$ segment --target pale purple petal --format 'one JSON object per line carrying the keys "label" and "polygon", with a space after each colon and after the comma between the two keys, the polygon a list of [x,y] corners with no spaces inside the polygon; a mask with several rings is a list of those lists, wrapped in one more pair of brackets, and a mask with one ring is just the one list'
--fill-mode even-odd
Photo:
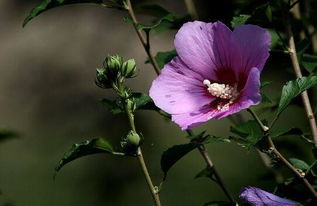
{"label": "pale purple petal", "polygon": [[269,56],[269,48],[271,40],[271,37],[268,31],[258,26],[254,25],[241,25],[236,27],[233,33],[232,38],[232,42],[234,45],[233,50],[234,48],[235,58],[233,68],[238,70],[241,73],[247,72],[253,67],[257,67],[261,71],[263,68],[266,61]]}
{"label": "pale purple petal", "polygon": [[253,68],[252,68],[247,79],[245,86],[241,91],[240,98],[235,103],[230,106],[229,110],[223,111],[218,113],[213,117],[219,119],[230,115],[238,112],[242,110],[250,107],[250,106],[259,104],[261,102],[260,87],[260,71],[255,67]]}
{"label": "pale purple petal", "polygon": [[298,206],[300,205],[296,203],[287,199],[282,198],[270,193],[255,187],[246,187],[241,191],[240,198],[244,201],[252,206]]}
{"label": "pale purple petal", "polygon": [[[222,23],[206,23],[198,21],[190,22],[183,25],[176,35],[174,43],[176,49],[179,56],[186,64],[189,68],[202,74],[207,78],[211,80],[215,80],[215,70],[221,66],[220,64],[218,51],[214,51],[214,45],[217,41],[214,39],[215,33],[218,33],[219,41],[229,43],[231,31]],[[221,47],[218,48],[222,51],[224,50]]]}
{"label": "pale purple petal", "polygon": [[172,115],[172,121],[179,125],[180,126],[182,130],[190,129],[194,127],[198,126],[206,122],[212,118],[216,111],[216,110],[211,109],[209,105],[205,105],[205,106],[198,110],[194,112],[185,113],[181,114]]}
{"label": "pale purple petal", "polygon": [[150,91],[150,95],[156,105],[163,110],[171,114],[178,114],[187,112],[191,112],[199,109],[203,106],[211,102],[214,98],[207,93],[201,77],[192,71],[188,71],[185,66],[177,56],[173,61],[166,65],[165,66],[158,78],[153,81]]}

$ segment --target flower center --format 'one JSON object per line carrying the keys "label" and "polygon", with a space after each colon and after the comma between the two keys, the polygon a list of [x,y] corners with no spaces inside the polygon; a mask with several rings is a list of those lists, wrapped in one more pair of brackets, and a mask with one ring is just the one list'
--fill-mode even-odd
{"label": "flower center", "polygon": [[224,101],[218,101],[217,105],[217,109],[220,110],[227,110],[230,108],[229,107],[239,95],[239,93],[237,89],[237,85],[232,86],[228,84],[211,83],[210,81],[206,79],[202,83],[208,87],[208,92],[213,96],[218,98]]}

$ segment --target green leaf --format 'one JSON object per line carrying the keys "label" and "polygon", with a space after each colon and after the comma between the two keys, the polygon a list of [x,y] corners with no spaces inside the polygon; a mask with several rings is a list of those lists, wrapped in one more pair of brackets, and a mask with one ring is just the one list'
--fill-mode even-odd
{"label": "green leaf", "polygon": [[24,21],[23,26],[24,27],[27,23],[40,14],[50,9],[65,5],[69,4],[84,3],[89,3],[102,4],[102,0],[43,0],[42,3],[33,9],[31,11]]}
{"label": "green leaf", "polygon": [[113,101],[105,98],[101,100],[101,104],[110,112],[114,115],[119,114],[124,112],[124,110],[122,106],[122,105],[119,104],[118,100],[115,100]]}
{"label": "green leaf", "polygon": [[[163,68],[165,64],[169,63],[173,58],[177,56],[177,54],[176,50],[172,50],[170,51],[162,52],[158,52],[155,57],[155,59],[161,69]],[[149,63],[151,62],[147,59],[145,63]]]}
{"label": "green leaf", "polygon": [[311,73],[316,69],[317,65],[317,55],[315,55],[303,54],[301,61],[302,66],[309,72]]}
{"label": "green leaf", "polygon": [[196,178],[206,177],[211,179],[214,180],[213,174],[214,176],[214,170],[211,168],[210,167],[206,167],[206,168],[200,171],[195,177]]}
{"label": "green leaf", "polygon": [[167,14],[167,15],[159,19],[153,24],[147,25],[138,23],[134,23],[132,19],[128,17],[123,18],[124,22],[129,23],[135,24],[137,29],[140,30],[151,31],[149,30],[155,29],[163,23],[167,21],[168,22],[173,22],[176,18],[175,16],[171,14]]}
{"label": "green leaf", "polygon": [[276,130],[270,133],[270,135],[272,138],[281,137],[279,136],[295,135],[302,135],[303,133],[303,131],[299,128],[289,128],[291,129],[281,130]]}
{"label": "green leaf", "polygon": [[162,154],[161,161],[161,168],[164,174],[164,178],[163,178],[165,181],[168,172],[173,165],[183,157],[194,149],[198,147],[200,145],[193,143],[187,143],[189,144],[176,145],[168,149]]}
{"label": "green leaf", "polygon": [[265,12],[267,18],[271,23],[273,18],[272,15],[272,9],[270,5],[268,3],[268,5]]}
{"label": "green leaf", "polygon": [[242,137],[245,142],[240,142],[240,144],[244,147],[250,148],[250,147],[255,145],[263,138],[264,134],[262,130],[259,126],[256,121],[252,120],[245,122],[236,126],[237,127],[231,127],[231,132],[241,137]]}
{"label": "green leaf", "polygon": [[0,142],[3,141],[4,141],[8,139],[17,137],[17,134],[11,131],[7,130],[0,130]]}
{"label": "green leaf", "polygon": [[278,109],[277,115],[279,115],[285,110],[292,100],[292,99],[296,97],[301,93],[306,90],[317,84],[317,76],[311,76],[309,77],[304,77],[294,80],[287,82],[286,85],[283,86],[282,92],[279,104]]}
{"label": "green leaf", "polygon": [[[157,111],[161,110],[157,107],[155,105],[153,101],[147,94],[141,93],[132,93],[130,97],[128,98],[131,100],[135,103],[136,107],[134,108],[137,110],[151,110]],[[101,100],[102,105],[110,112],[115,115],[117,114],[124,113],[125,111],[123,105],[123,101],[120,97],[115,100],[110,100],[105,98]]]}
{"label": "green leaf", "polygon": [[159,108],[155,106],[155,105],[151,97],[146,94],[142,93],[132,93],[131,97],[132,99],[132,101],[134,101],[136,105],[136,109],[147,110],[159,110]]}
{"label": "green leaf", "polygon": [[104,153],[109,153],[115,155],[124,155],[124,153],[116,152],[113,149],[113,148],[110,143],[102,138],[95,138],[97,139],[87,140],[79,143],[73,144],[73,145],[70,150],[65,153],[63,157],[60,161],[58,165],[55,169],[56,174],[63,166],[72,161],[81,157],[93,154]]}
{"label": "green leaf", "polygon": [[290,158],[289,160],[294,167],[303,171],[305,171],[310,167],[307,163],[302,160],[294,158]]}
{"label": "green leaf", "polygon": [[251,16],[251,15],[240,14],[239,16],[233,17],[233,18],[231,22],[231,27],[234,28],[238,26],[246,23],[247,21]]}
{"label": "green leaf", "polygon": [[170,12],[164,8],[159,5],[155,4],[144,4],[140,5],[135,8],[135,12],[141,14],[148,15],[156,17],[161,18],[169,14],[170,14]]}

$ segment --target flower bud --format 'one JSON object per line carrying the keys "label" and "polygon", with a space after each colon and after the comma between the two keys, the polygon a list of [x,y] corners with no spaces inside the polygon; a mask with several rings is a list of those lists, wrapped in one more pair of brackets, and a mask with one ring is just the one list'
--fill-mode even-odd
{"label": "flower bud", "polygon": [[112,80],[117,77],[120,72],[123,61],[123,58],[121,56],[117,55],[110,55],[105,59],[104,66],[105,67],[107,74],[108,78]]}
{"label": "flower bud", "polygon": [[134,59],[130,59],[126,61],[122,64],[121,72],[124,77],[128,78],[132,78],[136,76],[136,63]]}
{"label": "flower bud", "polygon": [[96,71],[96,79],[95,81],[96,85],[102,88],[111,88],[111,84],[106,74],[106,69],[104,68],[97,68]]}
{"label": "flower bud", "polygon": [[127,136],[126,139],[128,144],[135,146],[139,146],[141,139],[139,135],[135,132],[131,130]]}

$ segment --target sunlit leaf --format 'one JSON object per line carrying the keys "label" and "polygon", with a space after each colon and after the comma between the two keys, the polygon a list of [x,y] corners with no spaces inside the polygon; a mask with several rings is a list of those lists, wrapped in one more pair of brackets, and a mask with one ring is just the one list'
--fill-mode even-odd
{"label": "sunlit leaf", "polygon": [[232,21],[231,22],[231,27],[234,28],[238,26],[246,23],[247,21],[251,16],[252,15],[239,14],[241,15],[233,17]]}
{"label": "sunlit leaf", "polygon": [[310,166],[305,162],[302,160],[294,158],[290,158],[289,160],[294,167],[303,171],[307,170]]}
{"label": "sunlit leaf", "polygon": [[73,144],[73,146],[65,153],[63,157],[60,161],[58,165],[55,169],[56,173],[64,166],[68,163],[72,161],[81,157],[93,154],[103,153],[107,153],[115,155],[124,155],[124,153],[116,152],[115,152],[113,148],[109,142],[102,138],[95,138],[97,139],[87,140],[79,143]]}
{"label": "sunlit leaf", "polygon": [[164,178],[162,179],[166,179],[167,174],[171,167],[183,157],[194,149],[198,147],[200,145],[193,143],[187,143],[189,144],[176,145],[168,149],[162,154],[161,161],[161,168],[164,174]]}
{"label": "sunlit leaf", "polygon": [[278,115],[285,110],[288,105],[289,105],[293,98],[297,97],[299,94],[317,84],[317,77],[315,76],[312,76],[308,77],[304,77],[294,80],[287,82],[287,84],[283,87],[281,96],[278,108],[277,116]]}
{"label": "sunlit leaf", "polygon": [[39,5],[33,9],[31,11],[24,21],[23,26],[24,27],[27,23],[40,14],[50,9],[65,5],[69,4],[84,3],[89,3],[102,4],[102,0],[43,0],[40,5]]}

